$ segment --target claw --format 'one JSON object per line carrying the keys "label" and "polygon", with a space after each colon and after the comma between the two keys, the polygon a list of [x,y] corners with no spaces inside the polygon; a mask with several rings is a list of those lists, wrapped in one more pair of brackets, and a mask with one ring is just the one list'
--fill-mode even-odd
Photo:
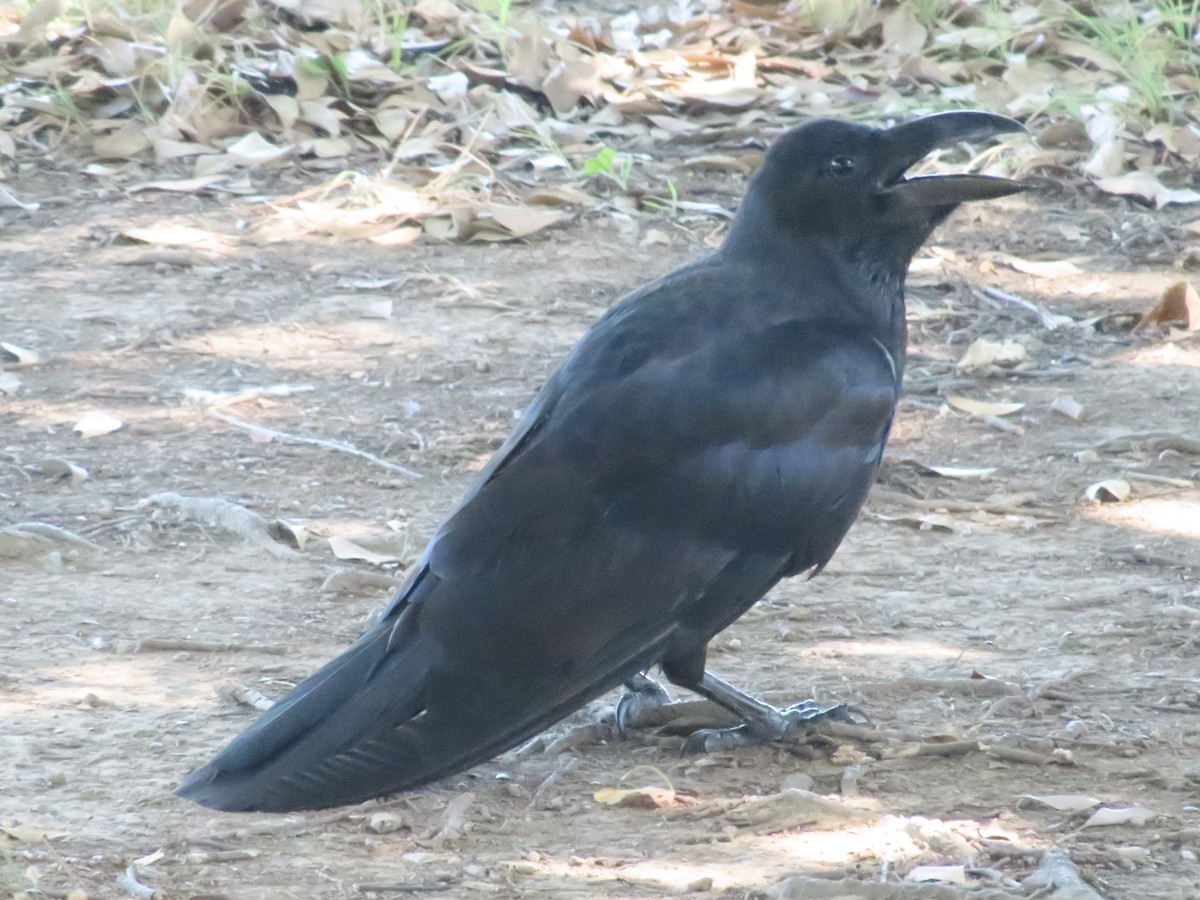
{"label": "claw", "polygon": [[685,741],[680,755],[699,755],[731,751],[743,747],[764,744],[746,725],[724,729],[701,729],[693,732]]}
{"label": "claw", "polygon": [[855,714],[861,714],[860,710],[845,704],[823,707],[814,700],[809,699],[778,711],[778,728],[775,734],[768,734],[763,731],[757,732],[746,725],[725,729],[702,729],[695,732],[685,741],[683,751],[684,755],[724,752],[747,746],[762,745],[777,740],[799,740],[813,735],[817,722],[824,720],[853,722]]}
{"label": "claw", "polygon": [[658,683],[646,676],[639,674],[625,682],[626,692],[618,701],[615,711],[615,723],[620,734],[624,737],[631,723],[636,721],[638,716],[647,709],[666,705],[671,702],[670,696]]}
{"label": "claw", "polygon": [[827,707],[821,707],[816,701],[809,699],[780,710],[784,723],[784,733],[780,736],[788,738],[811,734],[816,723],[822,720],[848,722],[854,722],[854,715],[864,715],[861,710],[843,703]]}

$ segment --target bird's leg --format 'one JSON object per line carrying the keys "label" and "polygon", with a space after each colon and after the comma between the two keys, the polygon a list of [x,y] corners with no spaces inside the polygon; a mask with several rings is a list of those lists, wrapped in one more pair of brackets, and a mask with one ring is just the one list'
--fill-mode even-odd
{"label": "bird's leg", "polygon": [[636,721],[639,714],[647,708],[663,706],[671,702],[670,696],[657,682],[642,673],[638,673],[624,682],[626,692],[618,701],[615,712],[615,720],[619,731],[624,733],[631,721]]}
{"label": "bird's leg", "polygon": [[685,745],[685,752],[718,752],[748,745],[767,743],[775,740],[801,737],[810,733],[816,722],[822,719],[850,720],[853,710],[845,704],[823,707],[810,699],[779,710],[738,690],[705,670],[697,683],[685,685],[690,689],[732,712],[743,721],[743,725],[726,729],[703,729],[692,734]]}

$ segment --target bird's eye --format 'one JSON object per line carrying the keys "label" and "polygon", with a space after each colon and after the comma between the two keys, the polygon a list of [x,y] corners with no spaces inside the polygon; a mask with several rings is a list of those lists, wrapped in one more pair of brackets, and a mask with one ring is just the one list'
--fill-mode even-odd
{"label": "bird's eye", "polygon": [[839,156],[830,161],[829,165],[829,169],[835,176],[844,177],[848,176],[854,172],[855,166],[854,160],[846,156]]}

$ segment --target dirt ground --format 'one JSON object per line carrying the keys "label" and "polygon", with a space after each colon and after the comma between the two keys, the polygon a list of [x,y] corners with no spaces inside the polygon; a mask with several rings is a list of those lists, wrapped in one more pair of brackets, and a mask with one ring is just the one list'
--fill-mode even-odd
{"label": "dirt ground", "polygon": [[[38,364],[12,369],[21,388],[0,399],[0,525],[41,522],[70,530],[99,549],[58,542],[0,564],[0,864],[0,887],[37,896],[134,897],[140,884],[164,897],[317,898],[440,892],[448,896],[649,897],[695,890],[742,896],[796,874],[894,881],[918,865],[967,865],[970,881],[1015,895],[1045,848],[1064,849],[1105,897],[1190,898],[1200,893],[1200,671],[1196,668],[1200,557],[1200,337],[1131,333],[1129,312],[1149,310],[1173,281],[1193,210],[1155,212],[1060,181],[1036,195],[963,209],[920,256],[909,289],[912,354],[906,393],[879,486],[826,573],[783,585],[713,644],[712,670],[764,696],[854,703],[871,718],[808,750],[770,747],[705,758],[681,757],[669,739],[583,740],[612,708],[609,696],[553,730],[570,746],[535,745],[414,794],[346,810],[283,817],[216,814],[173,797],[172,787],[258,714],[214,689],[230,683],[275,697],[346,645],[388,598],[387,566],[336,559],[325,537],[391,534],[389,555],[410,561],[506,433],[540,382],[591,321],[628,289],[706,250],[721,222],[594,211],[519,243],[382,247],[312,238],[272,241],[253,198],[125,192],[67,170],[25,173],[18,194],[40,211],[0,210],[0,340],[38,351]],[[304,550],[285,554],[142,500],[163,492],[229,501],[308,529]],[[209,229],[223,240],[166,251],[117,239],[122,229],[168,225]],[[1013,368],[955,369],[967,346],[978,337],[1020,342],[1028,358]],[[262,438],[230,420],[350,443],[421,478],[324,446]],[[677,174],[682,192],[736,206],[742,178]],[[946,406],[946,395],[1026,405],[989,419]],[[1084,497],[1089,484],[1118,477],[1133,487],[1126,502],[1095,504]],[[121,418],[121,430],[84,439],[72,427],[88,411]],[[843,798],[861,811],[816,813],[791,787]],[[1005,257],[1073,261],[1075,272],[1021,273]],[[675,791],[635,795],[626,807],[597,801],[596,790],[649,786]],[[928,465],[995,470],[981,478],[939,477]],[[1043,304],[1057,328],[987,286]],[[262,187],[282,194],[322,176],[296,174]],[[339,570],[366,573],[338,591],[320,589]],[[1077,420],[1051,409],[1066,396],[1083,406]],[[1118,824],[1084,824],[1102,803]],[[220,395],[280,385],[290,388],[221,400]],[[81,481],[56,460],[87,469]]]}

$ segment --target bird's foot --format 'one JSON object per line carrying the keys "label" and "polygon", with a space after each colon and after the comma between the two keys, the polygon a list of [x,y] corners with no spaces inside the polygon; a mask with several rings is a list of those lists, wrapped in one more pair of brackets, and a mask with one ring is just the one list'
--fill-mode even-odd
{"label": "bird's foot", "polygon": [[724,729],[700,729],[688,737],[683,749],[684,754],[696,754],[726,752],[741,747],[766,744],[779,740],[801,740],[815,733],[816,725],[822,721],[853,722],[856,715],[862,715],[861,711],[846,704],[823,707],[814,700],[808,699],[783,709],[771,710],[776,714],[755,718],[755,722]]}
{"label": "bird's foot", "polygon": [[668,705],[672,702],[667,692],[654,680],[643,674],[638,674],[625,682],[626,693],[619,699],[615,711],[615,720],[619,733],[624,735],[632,724],[638,720],[647,710]]}

